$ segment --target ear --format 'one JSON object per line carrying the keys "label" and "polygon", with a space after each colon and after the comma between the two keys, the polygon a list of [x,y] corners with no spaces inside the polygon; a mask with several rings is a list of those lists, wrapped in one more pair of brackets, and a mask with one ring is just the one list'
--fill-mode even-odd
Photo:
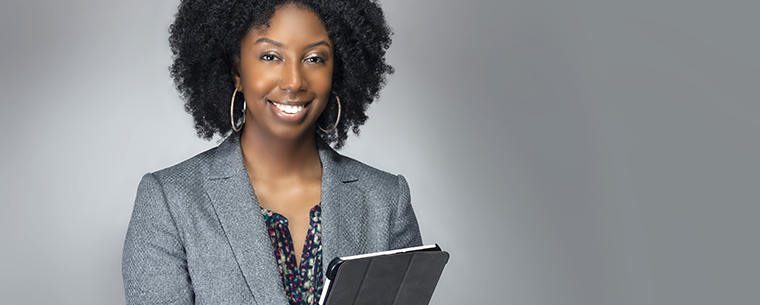
{"label": "ear", "polygon": [[231,72],[234,83],[235,88],[238,89],[238,92],[242,92],[242,84],[241,77],[239,71],[239,60],[235,60],[232,67]]}

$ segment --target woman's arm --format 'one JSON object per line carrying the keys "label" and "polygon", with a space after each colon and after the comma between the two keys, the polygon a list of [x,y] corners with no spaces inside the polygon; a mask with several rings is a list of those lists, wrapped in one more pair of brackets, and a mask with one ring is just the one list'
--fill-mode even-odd
{"label": "woman's arm", "polygon": [[406,180],[402,175],[398,175],[399,187],[399,198],[391,225],[391,230],[390,249],[396,249],[422,245],[422,241],[418,225],[411,203],[410,193],[408,184]]}
{"label": "woman's arm", "polygon": [[122,273],[127,304],[193,304],[194,295],[187,267],[187,262],[183,243],[173,215],[170,209],[159,180],[152,174],[145,174],[142,179],[139,186],[132,216],[128,228],[122,256]]}

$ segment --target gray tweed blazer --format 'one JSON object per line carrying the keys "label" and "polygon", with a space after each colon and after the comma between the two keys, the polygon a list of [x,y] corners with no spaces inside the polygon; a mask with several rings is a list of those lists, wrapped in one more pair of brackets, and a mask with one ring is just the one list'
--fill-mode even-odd
{"label": "gray tweed blazer", "polygon": [[[127,304],[288,304],[262,214],[244,166],[239,139],[232,135],[218,146],[170,168],[144,175],[140,183],[123,250],[122,271]],[[419,229],[411,206],[408,186],[404,178],[381,171],[339,154],[318,138],[319,155],[323,166],[321,203],[322,217],[323,268],[336,257],[421,245]]]}

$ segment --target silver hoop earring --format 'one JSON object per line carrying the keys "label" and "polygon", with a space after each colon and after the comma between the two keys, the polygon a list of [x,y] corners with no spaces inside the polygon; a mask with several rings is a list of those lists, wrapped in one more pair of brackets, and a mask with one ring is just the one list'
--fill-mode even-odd
{"label": "silver hoop earring", "polygon": [[339,97],[334,93],[336,92],[331,92],[335,95],[337,104],[338,106],[338,115],[336,121],[331,129],[327,130],[324,129],[319,126],[317,126],[321,131],[325,133],[329,133],[336,129],[337,126],[340,120],[341,110],[341,106]]}
{"label": "silver hoop earring", "polygon": [[242,122],[239,127],[238,125],[237,127],[236,122],[234,116],[234,105],[236,94],[238,91],[238,87],[237,89],[236,87],[231,100],[230,112],[231,118],[231,124],[234,131],[238,132],[243,129],[242,128],[245,122],[245,116],[246,104],[244,101]]}

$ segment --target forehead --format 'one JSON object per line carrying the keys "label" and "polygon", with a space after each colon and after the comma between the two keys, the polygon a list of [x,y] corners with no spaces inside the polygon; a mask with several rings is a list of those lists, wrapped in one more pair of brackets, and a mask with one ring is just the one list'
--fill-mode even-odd
{"label": "forehead", "polygon": [[322,21],[318,15],[309,9],[298,5],[289,4],[278,8],[276,10],[266,25],[261,27],[252,29],[249,34],[257,38],[265,37],[288,44],[290,42],[296,43],[302,41],[308,44],[318,40],[329,40],[327,31]]}

